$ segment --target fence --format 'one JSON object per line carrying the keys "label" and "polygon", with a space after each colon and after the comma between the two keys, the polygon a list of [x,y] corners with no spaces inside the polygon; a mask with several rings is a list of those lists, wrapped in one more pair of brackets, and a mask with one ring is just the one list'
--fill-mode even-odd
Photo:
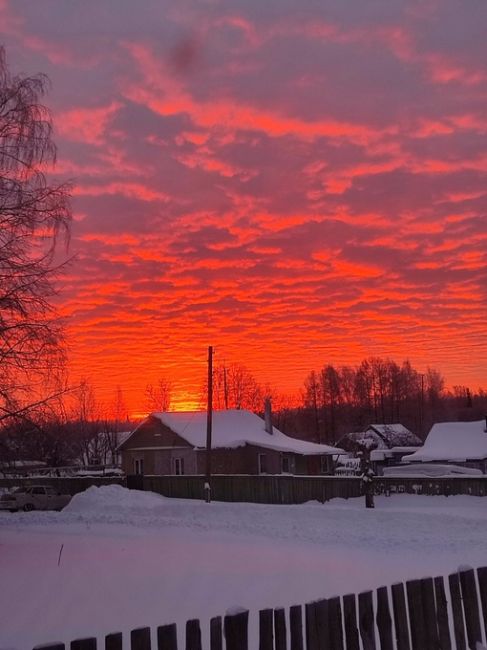
{"label": "fence", "polygon": [[[361,479],[356,477],[318,476],[284,476],[280,475],[268,476],[234,476],[214,475],[211,481],[212,499],[216,501],[265,503],[276,504],[296,504],[312,501],[324,502],[333,498],[353,498],[361,495]],[[487,496],[487,476],[471,477],[415,478],[385,477],[380,476],[373,480],[378,493],[406,493],[438,495],[468,494],[475,496]],[[204,499],[204,477],[196,476],[144,476],[144,489],[156,492],[168,497],[195,499]]]}
{"label": "fence", "polygon": [[[291,606],[287,612],[284,608],[260,610],[258,618],[258,650],[326,650],[457,650],[478,649],[487,636],[487,567],[476,569],[465,569],[448,576],[447,589],[443,577],[419,579],[360,593],[320,600],[301,606]],[[249,611],[242,610],[232,614],[211,619],[209,629],[209,644],[203,644],[200,621],[194,619],[186,622],[184,650],[249,650]],[[94,636],[71,641],[70,650],[123,650],[157,650],[178,650],[178,632],[176,624],[157,627],[153,636],[150,628],[139,628],[130,632],[130,639],[124,639],[122,633],[108,634],[100,644]],[[37,646],[36,650],[65,650],[65,644]]]}
{"label": "fence", "polygon": [[[212,499],[216,501],[280,504],[297,504],[312,501],[324,502],[333,498],[353,498],[361,495],[361,480],[357,477],[320,476],[255,475],[214,475],[211,480]],[[118,484],[132,488],[149,490],[168,497],[194,499],[204,499],[204,477],[200,476],[166,476],[91,477],[61,478],[49,477],[22,479],[0,478],[0,488],[8,488],[20,485],[52,485],[58,491],[73,495],[86,489],[92,485],[101,485]],[[403,493],[439,495],[452,495],[463,494],[475,496],[487,496],[487,476],[469,477],[464,476],[435,478],[415,477],[380,477],[373,480],[378,494]]]}

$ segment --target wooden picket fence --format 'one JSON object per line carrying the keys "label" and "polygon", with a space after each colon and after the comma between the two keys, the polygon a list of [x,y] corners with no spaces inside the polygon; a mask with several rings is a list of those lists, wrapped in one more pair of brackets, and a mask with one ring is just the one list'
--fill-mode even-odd
{"label": "wooden picket fence", "polygon": [[[302,606],[291,606],[288,613],[284,608],[260,610],[258,620],[258,646],[251,650],[354,650],[478,650],[487,639],[487,567],[476,569],[465,568],[449,576],[446,584],[443,577],[417,579],[370,591],[315,601]],[[209,629],[209,645],[203,644],[200,620],[193,619],[186,622],[184,645],[185,650],[202,650],[205,646],[212,650],[249,650],[249,611],[242,610],[211,619]],[[158,626],[153,635],[150,628],[134,629],[125,640],[122,633],[108,634],[101,643],[94,637],[73,640],[69,646],[71,650],[160,650],[178,650],[178,633],[176,624]],[[65,644],[38,645],[34,650],[66,650]]]}

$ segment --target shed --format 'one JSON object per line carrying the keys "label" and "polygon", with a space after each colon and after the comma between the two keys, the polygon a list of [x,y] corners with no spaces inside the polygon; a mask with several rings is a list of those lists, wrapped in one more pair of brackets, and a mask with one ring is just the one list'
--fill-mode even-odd
{"label": "shed", "polygon": [[429,433],[422,448],[404,458],[410,463],[432,463],[450,463],[480,469],[483,473],[487,473],[487,424],[485,420],[469,422],[446,422],[434,424]]}

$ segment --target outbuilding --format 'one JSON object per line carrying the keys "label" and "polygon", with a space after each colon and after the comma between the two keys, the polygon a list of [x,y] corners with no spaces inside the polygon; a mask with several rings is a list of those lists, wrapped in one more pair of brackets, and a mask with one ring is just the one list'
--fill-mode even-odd
{"label": "outbuilding", "polygon": [[469,422],[446,422],[434,424],[425,441],[424,446],[412,454],[405,456],[402,460],[411,463],[445,463],[478,469],[487,475],[487,424],[485,420]]}

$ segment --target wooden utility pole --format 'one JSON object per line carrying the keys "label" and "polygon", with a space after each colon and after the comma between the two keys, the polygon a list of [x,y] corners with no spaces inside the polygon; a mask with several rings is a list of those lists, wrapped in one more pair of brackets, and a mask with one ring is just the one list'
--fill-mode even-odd
{"label": "wooden utility pole", "polygon": [[213,347],[209,345],[208,352],[208,390],[207,413],[207,427],[206,450],[206,470],[205,493],[206,502],[209,503],[211,500],[211,456],[212,426],[212,408],[213,386],[213,372],[212,368],[213,354]]}
{"label": "wooden utility pole", "polygon": [[228,410],[228,397],[227,376],[227,372],[225,362],[224,363],[223,369],[224,385],[224,398],[225,410]]}

